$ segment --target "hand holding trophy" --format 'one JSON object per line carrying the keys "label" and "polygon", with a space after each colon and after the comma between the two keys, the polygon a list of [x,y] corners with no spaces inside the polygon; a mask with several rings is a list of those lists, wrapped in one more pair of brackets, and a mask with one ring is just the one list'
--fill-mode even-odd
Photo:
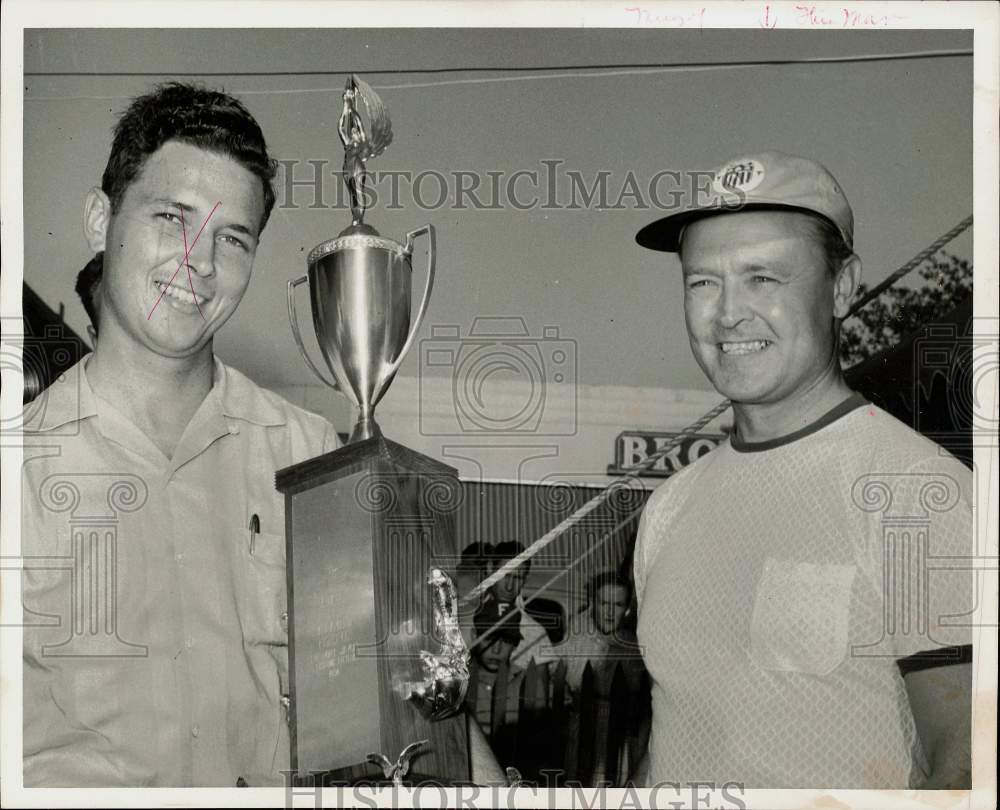
{"label": "hand holding trophy", "polygon": [[[275,485],[285,496],[288,600],[291,764],[299,779],[318,773],[325,782],[377,777],[366,762],[392,762],[402,750],[416,763],[409,781],[430,777],[444,782],[469,779],[465,720],[458,715],[468,682],[468,651],[456,625],[454,584],[441,560],[455,560],[454,513],[462,497],[455,469],[384,438],[372,414],[413,343],[426,312],[435,273],[435,231],[429,223],[406,234],[404,244],[385,238],[364,221],[367,161],[381,153],[392,140],[391,122],[383,104],[371,87],[352,74],[346,85],[338,130],[345,152],[343,176],[351,197],[352,222],[339,235],[316,246],[307,257],[308,274],[288,282],[288,311],[295,341],[312,372],[359,407],[359,417],[346,447],[277,472]],[[295,304],[295,289],[308,281],[315,334],[332,380],[319,370],[309,357],[299,330]],[[411,327],[411,260],[415,238],[429,236],[427,278],[415,321]],[[409,772],[409,764],[391,772],[396,782]]]}

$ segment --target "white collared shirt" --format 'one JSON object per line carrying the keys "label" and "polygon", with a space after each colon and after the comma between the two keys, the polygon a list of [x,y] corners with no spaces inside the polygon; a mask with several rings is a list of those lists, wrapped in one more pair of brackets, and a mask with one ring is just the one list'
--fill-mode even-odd
{"label": "white collared shirt", "polygon": [[[112,404],[96,396],[86,380],[85,357],[34,403],[25,438],[22,503],[22,549],[26,558],[24,578],[24,786],[234,786],[240,776],[250,785],[284,784],[280,769],[288,767],[288,735],[280,697],[287,689],[287,633],[281,620],[286,609],[284,499],[274,488],[274,471],[338,447],[336,432],[325,419],[296,407],[215,359],[213,387],[191,420],[170,459]],[[250,556],[249,516],[258,515],[260,529]]]}
{"label": "white collared shirt", "polygon": [[546,631],[539,622],[528,613],[523,596],[519,593],[515,598],[513,605],[520,610],[519,627],[522,636],[522,640],[511,654],[510,662],[512,667],[519,669],[526,669],[532,659],[540,666],[553,660],[551,653],[552,645]]}

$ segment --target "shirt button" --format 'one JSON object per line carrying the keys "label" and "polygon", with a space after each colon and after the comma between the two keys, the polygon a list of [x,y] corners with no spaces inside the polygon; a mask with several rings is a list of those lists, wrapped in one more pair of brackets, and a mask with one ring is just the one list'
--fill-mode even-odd
{"label": "shirt button", "polygon": [[191,735],[194,737],[198,737],[200,733],[200,726],[196,724],[191,727]]}
{"label": "shirt button", "polygon": [[194,640],[191,638],[187,638],[185,641],[185,646],[189,649],[193,648],[194,644]]}
{"label": "shirt button", "polygon": [[238,435],[240,431],[239,425],[230,425],[228,432],[232,435]]}
{"label": "shirt button", "polygon": [[178,553],[176,554],[175,555],[175,561],[180,564],[184,562],[185,557],[184,553]]}

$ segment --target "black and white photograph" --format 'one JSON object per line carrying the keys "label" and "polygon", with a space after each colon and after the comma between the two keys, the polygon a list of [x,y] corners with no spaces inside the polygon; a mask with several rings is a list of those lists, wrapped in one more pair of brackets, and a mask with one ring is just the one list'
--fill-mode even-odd
{"label": "black and white photograph", "polygon": [[996,807],[998,348],[998,6],[974,3],[613,3],[43,2],[3,4],[2,203],[2,789],[4,806],[757,807]]}

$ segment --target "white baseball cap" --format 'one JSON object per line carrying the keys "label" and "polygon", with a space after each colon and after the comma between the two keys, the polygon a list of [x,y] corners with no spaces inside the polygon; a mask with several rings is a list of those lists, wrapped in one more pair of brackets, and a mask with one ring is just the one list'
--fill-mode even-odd
{"label": "white baseball cap", "polygon": [[647,225],[636,234],[636,242],[643,247],[658,251],[678,252],[682,228],[695,219],[709,215],[772,208],[808,211],[824,217],[836,227],[849,247],[853,247],[854,222],[852,209],[838,182],[824,166],[813,160],[776,151],[767,151],[730,160],[715,172],[710,194],[687,207]]}

